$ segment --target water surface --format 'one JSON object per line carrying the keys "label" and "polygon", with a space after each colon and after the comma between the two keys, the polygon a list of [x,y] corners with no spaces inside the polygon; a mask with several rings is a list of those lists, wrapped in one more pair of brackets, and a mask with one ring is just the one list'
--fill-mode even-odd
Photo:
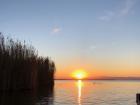
{"label": "water surface", "polygon": [[55,105],[136,105],[136,101],[135,103],[136,97],[136,93],[140,92],[140,81],[113,81],[115,80],[107,81],[101,81],[97,80],[99,81],[56,81],[55,92]]}
{"label": "water surface", "polygon": [[93,81],[85,81],[77,80],[79,81],[63,80],[56,80],[54,89],[49,90],[47,89],[44,91],[37,93],[28,92],[9,94],[1,94],[0,97],[0,105],[136,105],[136,93],[140,92],[140,81],[116,81],[112,80],[108,81],[103,81],[99,80]]}

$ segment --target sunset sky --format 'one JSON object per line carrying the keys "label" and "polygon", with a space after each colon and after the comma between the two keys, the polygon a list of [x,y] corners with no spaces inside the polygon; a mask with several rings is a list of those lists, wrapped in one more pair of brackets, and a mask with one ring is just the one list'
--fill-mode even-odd
{"label": "sunset sky", "polygon": [[72,73],[76,70],[81,69],[88,73],[88,78],[95,78],[103,76],[140,76],[140,0],[0,0],[0,31],[5,35],[21,40],[25,40],[37,48],[40,56],[49,56],[55,61],[57,70],[56,75],[57,79],[67,78],[72,78]]}

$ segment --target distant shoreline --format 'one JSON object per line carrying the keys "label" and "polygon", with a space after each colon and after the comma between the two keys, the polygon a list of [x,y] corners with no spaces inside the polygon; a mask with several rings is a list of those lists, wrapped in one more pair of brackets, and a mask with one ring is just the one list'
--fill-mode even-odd
{"label": "distant shoreline", "polygon": [[[103,78],[105,79],[80,79],[83,80],[115,80],[113,81],[118,80],[133,80],[131,81],[135,80],[139,81],[140,79],[140,78],[105,78],[107,79]],[[77,79],[53,79],[56,80],[79,80]]]}

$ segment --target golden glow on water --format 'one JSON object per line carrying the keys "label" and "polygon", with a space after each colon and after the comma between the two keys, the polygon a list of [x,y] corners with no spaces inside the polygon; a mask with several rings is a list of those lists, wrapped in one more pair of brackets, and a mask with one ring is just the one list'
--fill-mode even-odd
{"label": "golden glow on water", "polygon": [[77,82],[78,90],[78,105],[81,105],[81,101],[82,89],[83,84],[82,80],[78,80]]}
{"label": "golden glow on water", "polygon": [[[95,81],[89,80],[76,80],[78,81],[72,80],[56,80],[55,82],[55,86],[54,90],[55,94],[51,95],[51,100],[54,101],[50,103],[51,105],[51,103],[55,105],[56,104],[61,103],[61,105],[100,105],[134,105],[135,103],[135,94],[140,92],[140,82],[138,81],[126,81],[102,80],[93,80]],[[42,101],[41,100],[42,104],[43,104],[49,101],[48,100],[47,98],[46,102]],[[45,98],[46,100],[46,95]],[[114,95],[115,93],[115,97]],[[6,103],[5,105],[7,105]],[[44,101],[44,98],[43,99]],[[68,101],[69,100],[71,101]]]}

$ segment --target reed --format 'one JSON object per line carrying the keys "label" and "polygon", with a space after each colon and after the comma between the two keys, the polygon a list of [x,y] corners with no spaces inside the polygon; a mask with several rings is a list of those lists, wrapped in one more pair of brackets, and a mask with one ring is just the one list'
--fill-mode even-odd
{"label": "reed", "polygon": [[0,90],[9,90],[13,91],[14,90],[30,90],[43,88],[53,86],[54,84],[54,83],[55,63],[47,57],[42,57],[38,56],[37,50],[31,45],[26,44],[25,41],[23,42],[16,40],[18,41],[16,41],[11,38],[5,38],[3,34],[1,32],[0,34]]}

